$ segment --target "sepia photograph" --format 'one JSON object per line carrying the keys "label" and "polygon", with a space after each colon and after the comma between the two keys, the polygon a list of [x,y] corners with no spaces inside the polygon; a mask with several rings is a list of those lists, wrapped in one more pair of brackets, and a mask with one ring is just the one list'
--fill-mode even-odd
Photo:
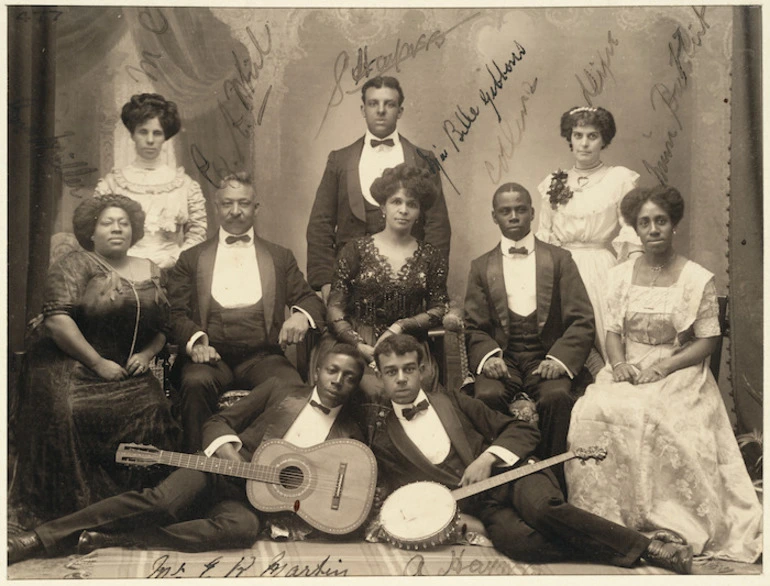
{"label": "sepia photograph", "polygon": [[755,584],[763,577],[763,400],[764,350],[762,4],[524,5],[455,6],[441,1],[411,8],[382,5],[177,6],[144,4],[6,5],[7,268],[6,580],[323,577],[599,576],[603,579],[690,575]]}

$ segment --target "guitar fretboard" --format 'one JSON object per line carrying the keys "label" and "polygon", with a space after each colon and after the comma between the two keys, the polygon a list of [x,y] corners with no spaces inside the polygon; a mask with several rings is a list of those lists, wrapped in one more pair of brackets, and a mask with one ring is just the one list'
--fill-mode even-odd
{"label": "guitar fretboard", "polygon": [[574,452],[570,451],[563,454],[558,455],[536,463],[520,467],[461,488],[456,489],[451,491],[452,496],[457,500],[469,497],[484,491],[539,471],[549,467],[576,457]]}
{"label": "guitar fretboard", "polygon": [[159,463],[181,468],[185,468],[225,475],[239,477],[271,484],[280,484],[280,470],[272,466],[267,466],[243,462],[238,462],[221,458],[201,456],[199,455],[165,451],[161,450],[157,458]]}

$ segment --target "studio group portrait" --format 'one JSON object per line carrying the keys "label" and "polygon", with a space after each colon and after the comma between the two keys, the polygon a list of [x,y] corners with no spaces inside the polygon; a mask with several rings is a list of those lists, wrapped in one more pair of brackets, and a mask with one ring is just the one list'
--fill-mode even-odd
{"label": "studio group portrait", "polygon": [[7,243],[6,580],[318,577],[599,576],[704,576],[710,581],[760,583],[763,575],[763,336],[762,5],[602,5],[573,6],[336,6],[8,5],[5,10],[7,41]]}

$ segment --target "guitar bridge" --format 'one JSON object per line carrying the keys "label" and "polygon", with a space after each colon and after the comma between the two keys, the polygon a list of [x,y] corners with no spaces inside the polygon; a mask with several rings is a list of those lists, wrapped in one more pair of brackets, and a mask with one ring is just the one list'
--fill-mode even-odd
{"label": "guitar bridge", "polygon": [[347,467],[347,463],[340,463],[334,494],[332,500],[331,510],[338,510],[339,508],[344,481]]}

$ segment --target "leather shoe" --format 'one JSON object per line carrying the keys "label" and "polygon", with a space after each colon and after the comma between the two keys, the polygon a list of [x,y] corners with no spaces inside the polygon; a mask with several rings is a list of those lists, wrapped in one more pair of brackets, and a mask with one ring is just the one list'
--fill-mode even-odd
{"label": "leather shoe", "polygon": [[658,540],[652,540],[648,546],[643,556],[649,563],[675,572],[681,574],[692,574],[693,550],[691,545],[687,545],[674,543],[668,543]]}
{"label": "leather shoe", "polygon": [[687,544],[687,540],[680,534],[672,530],[666,529],[660,529],[653,534],[651,538],[653,540],[661,541],[665,543],[673,543],[683,545]]}
{"label": "leather shoe", "polygon": [[78,540],[77,549],[78,554],[85,555],[95,550],[104,548],[115,547],[128,547],[136,545],[136,541],[127,534],[119,533],[103,533],[95,531],[86,531],[81,532]]}
{"label": "leather shoe", "polygon": [[8,565],[16,563],[35,556],[43,552],[44,548],[39,536],[33,531],[27,531],[8,537],[7,550]]}

